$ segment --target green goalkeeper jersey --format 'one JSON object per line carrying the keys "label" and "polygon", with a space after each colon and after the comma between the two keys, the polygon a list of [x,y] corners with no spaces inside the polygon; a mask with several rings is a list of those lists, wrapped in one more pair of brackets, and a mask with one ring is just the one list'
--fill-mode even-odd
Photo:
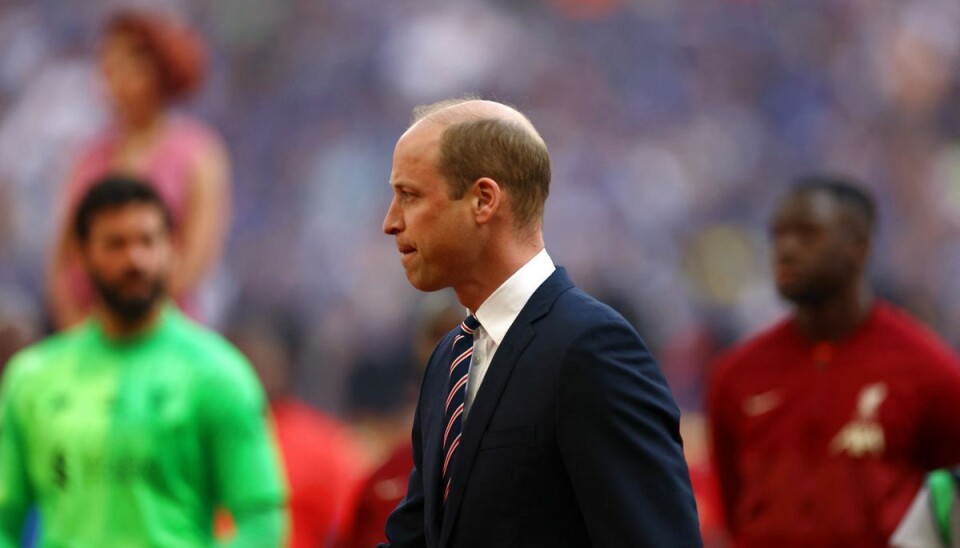
{"label": "green goalkeeper jersey", "polygon": [[0,548],[17,546],[27,509],[35,503],[42,517],[41,548],[205,547],[213,545],[213,515],[219,506],[232,513],[237,531],[232,545],[267,548],[280,545],[286,528],[285,489],[272,436],[268,431],[265,398],[250,366],[237,350],[219,336],[194,323],[170,306],[147,332],[125,339],[110,339],[95,320],[40,342],[15,356],[7,368],[0,393]]}

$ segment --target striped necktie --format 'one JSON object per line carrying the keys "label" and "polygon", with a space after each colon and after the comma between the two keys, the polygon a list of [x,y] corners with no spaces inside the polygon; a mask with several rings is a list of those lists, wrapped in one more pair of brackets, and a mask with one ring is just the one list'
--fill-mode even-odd
{"label": "striped necktie", "polygon": [[457,449],[460,443],[461,437],[466,388],[473,350],[474,334],[480,324],[474,316],[470,315],[460,324],[460,331],[455,337],[453,343],[453,360],[449,368],[448,395],[445,406],[445,427],[443,439],[443,450],[444,456],[442,476],[443,502],[445,503],[450,491],[450,477]]}

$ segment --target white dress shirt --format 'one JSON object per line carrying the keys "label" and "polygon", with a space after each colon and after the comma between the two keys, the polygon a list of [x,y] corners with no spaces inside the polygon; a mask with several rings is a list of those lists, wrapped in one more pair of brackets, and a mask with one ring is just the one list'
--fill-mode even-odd
{"label": "white dress shirt", "polygon": [[474,347],[465,394],[464,417],[467,415],[478,392],[490,363],[507,332],[523,308],[540,285],[555,271],[556,267],[544,248],[508,279],[484,301],[474,314],[480,325],[474,337]]}

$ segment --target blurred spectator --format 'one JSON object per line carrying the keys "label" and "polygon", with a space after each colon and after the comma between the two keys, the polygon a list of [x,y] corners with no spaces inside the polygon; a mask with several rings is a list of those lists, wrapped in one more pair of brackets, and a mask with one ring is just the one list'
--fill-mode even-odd
{"label": "blurred spectator", "polygon": [[274,432],[285,469],[289,493],[289,505],[292,524],[289,539],[289,548],[311,548],[327,545],[345,529],[363,471],[363,459],[348,429],[334,419],[323,414],[297,399],[293,394],[294,382],[294,334],[284,333],[282,318],[271,314],[245,314],[243,320],[231,330],[230,338],[252,363],[266,391],[272,415]]}
{"label": "blurred spectator", "polygon": [[960,462],[960,360],[924,328],[888,303],[877,301],[865,277],[876,224],[874,200],[857,185],[843,178],[816,176],[803,179],[779,202],[770,225],[776,286],[783,297],[794,305],[794,314],[724,356],[713,373],[708,395],[713,451],[722,491],[726,522],[737,547],[832,546],[884,547],[930,469]]}
{"label": "blurred spectator", "polygon": [[169,206],[174,216],[178,257],[177,266],[170,283],[170,291],[190,313],[197,315],[193,292],[219,259],[228,221],[229,180],[226,150],[220,138],[212,128],[194,118],[172,111],[173,104],[188,97],[199,87],[205,72],[205,51],[199,37],[181,22],[151,12],[130,10],[115,13],[106,24],[100,38],[98,57],[113,114],[111,125],[91,142],[74,167],[62,193],[63,209],[60,213],[60,227],[49,264],[47,291],[50,309],[56,328],[70,327],[84,318],[92,303],[92,291],[77,261],[74,241],[69,230],[76,202],[94,180],[110,172],[142,175],[153,184]]}
{"label": "blurred spectator", "polygon": [[[393,388],[405,396],[405,404],[389,413],[397,420],[386,420],[393,432],[387,431],[384,436],[391,447],[387,457],[376,468],[362,484],[356,507],[352,513],[352,523],[339,543],[337,548],[368,548],[386,541],[385,526],[388,517],[406,494],[409,476],[413,466],[412,445],[410,439],[410,430],[416,403],[415,387],[403,384]],[[430,356],[440,339],[461,321],[464,309],[444,293],[427,296],[417,324],[414,340],[414,358],[418,378],[422,372]]]}
{"label": "blurred spectator", "polygon": [[401,438],[409,438],[409,428],[412,423],[410,401],[416,397],[416,388],[412,369],[409,365],[408,351],[395,347],[388,349],[382,355],[362,359],[352,370],[348,380],[346,417],[352,428],[361,447],[366,470],[371,470],[383,462],[392,452]]}

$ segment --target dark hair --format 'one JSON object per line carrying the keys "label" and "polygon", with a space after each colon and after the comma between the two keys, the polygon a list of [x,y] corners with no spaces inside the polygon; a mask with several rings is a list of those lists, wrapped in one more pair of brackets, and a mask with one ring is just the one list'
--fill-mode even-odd
{"label": "dark hair", "polygon": [[103,37],[122,35],[130,38],[137,53],[143,55],[156,66],[160,80],[160,92],[165,101],[185,98],[198,88],[206,72],[207,56],[206,49],[199,35],[182,22],[171,17],[143,10],[126,9],[114,13],[105,24],[102,33]]}
{"label": "dark hair", "polygon": [[105,210],[114,209],[133,203],[151,205],[155,206],[162,214],[166,228],[171,230],[173,225],[170,210],[151,185],[144,180],[128,176],[111,174],[97,180],[80,200],[74,216],[73,232],[77,239],[82,242],[87,240],[92,222],[96,215]]}
{"label": "dark hair", "polygon": [[871,194],[857,181],[849,177],[837,175],[813,174],[798,178],[794,183],[791,194],[808,194],[818,192],[826,193],[836,200],[838,204],[860,221],[866,237],[873,233],[877,219],[877,211],[875,201]]}

